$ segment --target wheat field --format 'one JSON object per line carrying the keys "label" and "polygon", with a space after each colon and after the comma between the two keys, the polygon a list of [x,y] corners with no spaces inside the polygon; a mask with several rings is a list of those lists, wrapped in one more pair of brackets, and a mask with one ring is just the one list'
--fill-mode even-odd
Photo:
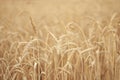
{"label": "wheat field", "polygon": [[62,0],[7,0],[0,0],[0,80],[120,80],[120,31],[120,0]]}

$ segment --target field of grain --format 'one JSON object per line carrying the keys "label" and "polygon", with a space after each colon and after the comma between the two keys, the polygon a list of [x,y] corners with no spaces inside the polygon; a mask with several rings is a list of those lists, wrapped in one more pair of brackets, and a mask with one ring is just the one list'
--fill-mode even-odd
{"label": "field of grain", "polygon": [[120,80],[120,23],[120,0],[50,0],[0,0],[0,80]]}

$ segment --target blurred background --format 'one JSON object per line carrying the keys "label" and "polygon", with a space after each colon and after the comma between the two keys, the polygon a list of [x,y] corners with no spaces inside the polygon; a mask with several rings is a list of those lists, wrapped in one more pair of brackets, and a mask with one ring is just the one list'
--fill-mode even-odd
{"label": "blurred background", "polygon": [[84,15],[88,15],[93,16],[99,18],[99,15],[101,18],[101,14],[104,18],[104,16],[108,16],[111,15],[116,12],[120,12],[120,0],[68,0],[70,1],[66,0],[0,0],[0,17],[2,17],[2,16],[7,18],[11,18],[11,19],[24,16],[24,17],[27,16],[31,15],[32,16],[36,18],[42,18],[50,16],[63,17],[67,16],[66,15],[70,17],[72,17],[68,15],[72,15],[73,17],[77,15],[79,16]]}
{"label": "blurred background", "polygon": [[79,24],[80,22],[84,24],[86,24],[87,20],[83,20],[86,19],[83,17],[91,17],[95,19],[96,20],[101,21],[110,17],[114,14],[120,12],[120,0],[0,0],[0,26],[5,26],[13,28],[18,27],[23,27],[30,26],[30,17],[32,17],[37,27],[41,25],[41,23],[47,24],[49,26],[57,26],[61,27],[63,25],[57,25],[60,23],[66,24],[70,22],[71,21],[73,21]]}

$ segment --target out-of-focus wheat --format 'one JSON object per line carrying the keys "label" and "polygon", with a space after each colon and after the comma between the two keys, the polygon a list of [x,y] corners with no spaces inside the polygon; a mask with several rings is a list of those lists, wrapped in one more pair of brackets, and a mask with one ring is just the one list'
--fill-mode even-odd
{"label": "out-of-focus wheat", "polygon": [[[0,15],[2,15],[2,19],[0,16],[0,80],[120,80],[120,76],[119,78],[120,72],[120,14],[116,13],[112,15],[110,17],[106,15],[107,17],[101,15],[102,16],[98,19],[93,16],[88,16],[87,13],[83,16],[84,15],[80,16],[76,13],[75,15],[74,11],[75,11],[79,12],[75,9],[71,10],[66,13],[65,12],[68,8],[63,9],[63,7],[59,7],[62,8],[64,13],[60,12],[62,14],[65,14],[60,17],[59,16],[60,14],[57,14],[51,17],[51,15],[47,14],[47,10],[46,9],[46,14],[38,14],[43,17],[37,22],[35,18],[34,20],[32,15],[27,15],[28,17],[25,15],[22,16],[22,20],[20,22],[18,18],[14,19],[15,16],[11,16],[10,18],[6,16],[6,20],[2,13]],[[100,8],[100,5],[103,5],[107,2],[103,3],[100,0],[100,4],[97,8]],[[80,8],[79,7],[76,3],[73,3],[77,5],[76,8]],[[100,12],[96,10],[96,15]],[[108,2],[109,4],[108,6],[113,3]],[[69,7],[71,6],[67,5],[65,6]],[[100,18],[104,17],[104,19]],[[90,3],[92,2],[87,1]],[[48,8],[50,5],[49,3]]]}

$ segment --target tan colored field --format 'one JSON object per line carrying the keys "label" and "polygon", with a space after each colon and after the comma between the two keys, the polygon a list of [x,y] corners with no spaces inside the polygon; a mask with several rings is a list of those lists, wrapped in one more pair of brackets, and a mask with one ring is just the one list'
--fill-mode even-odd
{"label": "tan colored field", "polygon": [[0,0],[0,80],[120,80],[120,31],[120,0],[50,0],[21,0]]}

